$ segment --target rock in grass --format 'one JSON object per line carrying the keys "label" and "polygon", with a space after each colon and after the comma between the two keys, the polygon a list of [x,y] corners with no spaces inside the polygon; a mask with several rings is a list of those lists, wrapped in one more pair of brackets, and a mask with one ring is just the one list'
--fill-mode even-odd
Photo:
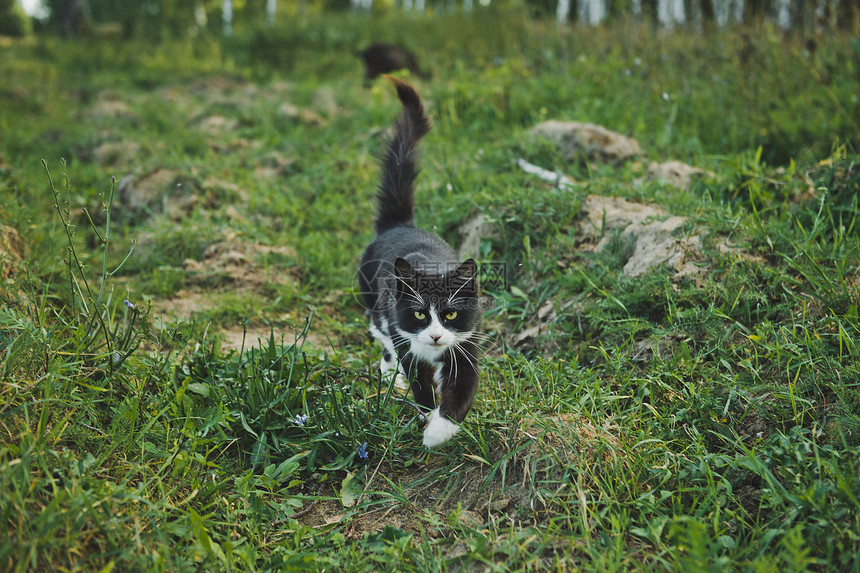
{"label": "rock in grass", "polygon": [[651,181],[657,181],[685,191],[690,190],[694,181],[701,178],[713,178],[715,174],[702,168],[698,168],[676,160],[671,160],[661,163],[653,162],[649,164],[645,179]]}
{"label": "rock in grass", "polygon": [[638,142],[634,139],[609,130],[599,125],[574,121],[565,122],[554,120],[550,120],[534,126],[530,131],[533,136],[546,139],[556,144],[560,149],[567,161],[572,162],[585,160],[595,162],[617,164],[638,156],[641,152],[641,148]]}
{"label": "rock in grass", "polygon": [[683,227],[688,223],[685,217],[671,216],[664,210],[656,206],[637,203],[618,198],[589,195],[583,201],[582,209],[586,216],[581,224],[579,233],[585,243],[583,250],[599,252],[616,244],[626,245],[621,271],[625,276],[634,277],[642,275],[656,265],[665,265],[675,270],[678,277],[704,272],[696,263],[702,258],[700,237],[694,233],[683,233]]}
{"label": "rock in grass", "polygon": [[482,239],[498,236],[493,230],[493,227],[484,214],[479,212],[472,216],[462,223],[458,229],[461,237],[460,248],[457,255],[462,258],[474,257],[481,258],[481,252],[480,248]]}

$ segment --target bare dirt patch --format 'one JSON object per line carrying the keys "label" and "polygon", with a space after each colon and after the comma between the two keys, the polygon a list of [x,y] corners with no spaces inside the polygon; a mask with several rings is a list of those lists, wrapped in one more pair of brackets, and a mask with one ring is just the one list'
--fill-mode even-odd
{"label": "bare dirt patch", "polygon": [[141,156],[141,147],[139,143],[132,141],[107,141],[98,145],[92,152],[93,159],[100,167],[112,167],[118,165],[126,165],[131,163]]}
{"label": "bare dirt patch", "polygon": [[15,228],[3,225],[0,225],[0,279],[8,280],[13,277],[16,268],[23,258],[24,254],[24,244],[18,232]]}
{"label": "bare dirt patch", "polygon": [[128,104],[120,99],[118,95],[108,91],[104,91],[99,94],[96,101],[87,112],[87,116],[92,119],[99,120],[131,119],[134,118],[134,114]]}
{"label": "bare dirt patch", "polygon": [[240,123],[234,118],[229,118],[222,115],[214,114],[216,115],[210,115],[200,119],[196,123],[196,127],[210,135],[218,135],[226,132],[230,132],[235,130]]}
{"label": "bare dirt patch", "polygon": [[254,172],[257,177],[268,179],[287,176],[298,168],[298,161],[296,157],[286,156],[277,152],[271,152],[255,162]]}
{"label": "bare dirt patch", "polygon": [[26,254],[24,243],[16,228],[0,224],[0,283],[0,298],[4,303],[9,302],[22,301],[26,298],[21,288],[20,274],[21,270],[21,264]]}
{"label": "bare dirt patch", "polygon": [[164,211],[178,218],[189,213],[199,201],[200,197],[194,180],[175,170],[159,168],[146,173],[135,175],[128,175],[122,178],[117,186],[117,198],[121,208],[119,212],[128,216],[132,216],[143,213],[156,213]]}
{"label": "bare dirt patch", "polygon": [[193,284],[210,285],[214,282],[226,282],[241,290],[246,289],[255,290],[266,284],[286,284],[294,282],[294,278],[300,274],[300,270],[297,266],[286,273],[279,273],[263,266],[262,260],[265,256],[273,254],[293,258],[296,254],[293,248],[286,246],[275,246],[245,241],[234,235],[232,235],[207,247],[200,261],[188,259],[182,264]]}
{"label": "bare dirt patch", "polygon": [[[279,285],[294,285],[301,274],[300,268],[296,266],[284,269],[283,264],[267,265],[266,258],[273,255],[282,259],[295,257],[295,250],[287,246],[275,246],[246,241],[235,235],[231,235],[209,246],[204,252],[200,260],[188,259],[183,262],[186,287],[168,298],[153,300],[152,315],[168,323],[192,319],[195,315],[215,310],[219,304],[219,295],[230,293],[238,295],[266,297],[266,290]],[[259,324],[233,325],[217,331],[224,336],[222,347],[235,349],[253,347],[261,340],[268,340],[273,327]],[[297,322],[297,317],[278,317],[270,317],[275,322]],[[284,342],[293,343],[294,332],[284,332]],[[278,328],[274,332],[278,339]]]}

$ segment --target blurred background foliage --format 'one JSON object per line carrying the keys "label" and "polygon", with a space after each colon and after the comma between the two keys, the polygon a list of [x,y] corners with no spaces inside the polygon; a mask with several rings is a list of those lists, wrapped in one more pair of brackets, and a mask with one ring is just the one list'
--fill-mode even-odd
{"label": "blurred background foliage", "polygon": [[329,12],[377,13],[412,12],[426,16],[457,12],[478,13],[489,10],[521,10],[535,17],[554,19],[563,24],[572,22],[593,25],[632,19],[667,28],[679,27],[705,29],[735,24],[754,25],[767,21],[794,33],[815,36],[837,28],[860,35],[860,5],[854,0],[477,0],[306,0],[144,0],[139,2],[106,0],[0,0],[0,35],[24,36],[34,28],[38,31],[51,30],[66,36],[103,35],[154,40],[195,36],[206,33],[231,34],[235,28],[255,27],[262,23],[273,24],[301,16]]}

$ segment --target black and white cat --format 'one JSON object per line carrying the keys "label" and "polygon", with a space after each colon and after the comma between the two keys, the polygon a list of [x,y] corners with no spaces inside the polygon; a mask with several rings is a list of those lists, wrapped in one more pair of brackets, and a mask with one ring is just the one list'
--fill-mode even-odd
{"label": "black and white cat", "polygon": [[478,326],[481,316],[477,279],[477,264],[472,258],[460,263],[454,251],[441,237],[414,226],[414,184],[417,174],[417,143],[431,128],[420,98],[413,87],[398,79],[389,77],[403,106],[403,114],[396,123],[382,162],[382,178],[378,193],[378,212],[375,224],[377,236],[365,251],[360,265],[359,280],[363,298],[370,315],[370,333],[383,345],[383,356],[380,365],[383,375],[409,379],[416,403],[429,412],[429,423],[425,429],[423,443],[428,447],[439,445],[455,435],[471,406],[478,387]]}

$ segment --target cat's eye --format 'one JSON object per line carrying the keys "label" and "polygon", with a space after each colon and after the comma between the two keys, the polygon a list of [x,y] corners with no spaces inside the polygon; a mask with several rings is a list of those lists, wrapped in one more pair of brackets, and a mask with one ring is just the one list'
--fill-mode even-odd
{"label": "cat's eye", "polygon": [[451,311],[445,314],[445,319],[450,321],[455,319],[457,316],[457,311]]}
{"label": "cat's eye", "polygon": [[414,317],[419,320],[425,320],[426,318],[426,314],[420,311],[415,311],[414,313]]}

